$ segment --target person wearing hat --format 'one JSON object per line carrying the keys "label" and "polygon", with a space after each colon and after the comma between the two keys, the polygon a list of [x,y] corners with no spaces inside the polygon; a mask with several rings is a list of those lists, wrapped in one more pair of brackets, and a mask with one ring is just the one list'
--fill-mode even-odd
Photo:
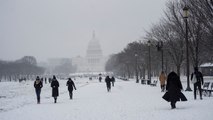
{"label": "person wearing hat", "polygon": [[34,81],[34,86],[37,98],[37,104],[40,104],[40,97],[41,89],[43,86],[43,84],[39,77],[40,76],[37,76],[35,82]]}
{"label": "person wearing hat", "polygon": [[73,97],[73,87],[76,91],[76,89],[75,85],[72,79],[70,78],[69,77],[66,85],[67,87],[68,85],[68,88],[70,99],[74,98]]}
{"label": "person wearing hat", "polygon": [[59,92],[58,87],[59,89],[59,83],[54,74],[53,77],[51,84],[52,90],[52,96],[54,99],[54,103],[58,102],[57,101],[57,97],[59,96]]}

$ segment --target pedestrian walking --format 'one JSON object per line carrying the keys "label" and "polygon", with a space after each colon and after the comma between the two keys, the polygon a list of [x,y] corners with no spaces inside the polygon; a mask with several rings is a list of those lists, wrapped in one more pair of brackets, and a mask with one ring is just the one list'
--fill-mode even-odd
{"label": "pedestrian walking", "polygon": [[106,76],[105,80],[107,88],[107,91],[110,92],[111,90],[111,79],[108,77],[110,76]]}
{"label": "pedestrian walking", "polygon": [[103,77],[99,76],[99,82],[101,82],[102,78]]}
{"label": "pedestrian walking", "polygon": [[197,70],[199,69],[196,67],[195,66],[194,71],[191,75],[191,80],[194,85],[194,98],[196,101],[196,93],[198,87],[198,89],[200,94],[200,98],[202,101],[202,94],[201,85],[203,85],[204,81],[203,80],[203,76],[201,72]]}
{"label": "pedestrian walking", "polygon": [[73,97],[73,87],[76,91],[76,89],[75,85],[72,79],[70,78],[69,77],[66,85],[68,86],[69,95],[71,100]]}
{"label": "pedestrian walking", "polygon": [[47,84],[47,78],[45,76],[45,84]]}
{"label": "pedestrian walking", "polygon": [[167,83],[166,88],[167,92],[164,94],[163,99],[164,99],[169,102],[171,102],[170,105],[171,103],[171,107],[172,109],[176,108],[176,102],[181,100],[182,101],[187,101],[186,97],[184,95],[181,91],[183,89],[182,86],[180,79],[180,78],[175,72],[171,72],[171,74],[170,72],[167,79]]}
{"label": "pedestrian walking", "polygon": [[52,96],[54,99],[54,103],[58,102],[57,101],[57,97],[59,96],[59,88],[58,90],[59,86],[59,83],[54,74],[53,77],[51,84],[52,90]]}
{"label": "pedestrian walking", "polygon": [[52,78],[48,78],[48,82],[51,83],[52,82]]}
{"label": "pedestrian walking", "polygon": [[39,77],[40,76],[37,76],[35,82],[34,81],[34,86],[37,98],[37,104],[40,104],[40,99],[41,89],[43,86],[43,84]]}
{"label": "pedestrian walking", "polygon": [[161,92],[164,92],[165,90],[166,78],[167,80],[166,75],[164,71],[162,71],[159,77],[160,82]]}
{"label": "pedestrian walking", "polygon": [[111,78],[112,85],[114,88],[115,79],[113,75]]}

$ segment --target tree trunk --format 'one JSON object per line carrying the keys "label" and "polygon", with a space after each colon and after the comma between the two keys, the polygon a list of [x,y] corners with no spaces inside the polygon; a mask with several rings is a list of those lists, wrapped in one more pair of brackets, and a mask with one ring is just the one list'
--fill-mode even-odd
{"label": "tree trunk", "polygon": [[177,73],[178,76],[180,76],[180,65],[176,65]]}

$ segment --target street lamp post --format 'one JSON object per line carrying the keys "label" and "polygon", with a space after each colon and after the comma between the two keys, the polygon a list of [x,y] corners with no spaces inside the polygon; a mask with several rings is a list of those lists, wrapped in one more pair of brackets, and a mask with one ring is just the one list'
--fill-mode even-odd
{"label": "street lamp post", "polygon": [[186,47],[186,60],[187,74],[187,86],[186,91],[192,91],[190,87],[190,84],[189,81],[190,83],[189,78],[189,51],[188,47],[189,43],[188,38],[188,20],[187,22],[188,15],[188,11],[189,9],[186,5],[183,9],[183,17],[185,21],[185,33]]}
{"label": "street lamp post", "polygon": [[148,68],[148,79],[147,84],[150,84],[151,82],[151,55],[150,50],[151,42],[152,41],[148,40],[148,48],[149,58],[148,56],[149,60],[148,63],[149,61]]}
{"label": "street lamp post", "polygon": [[139,54],[135,53],[136,65],[136,69],[135,67],[136,71],[136,83],[139,83],[138,74],[138,59],[137,61],[138,57],[138,55]]}
{"label": "street lamp post", "polygon": [[158,44],[156,46],[158,51],[161,51],[161,55],[162,63],[162,71],[164,71],[164,65],[163,52],[163,42],[162,41],[158,42]]}

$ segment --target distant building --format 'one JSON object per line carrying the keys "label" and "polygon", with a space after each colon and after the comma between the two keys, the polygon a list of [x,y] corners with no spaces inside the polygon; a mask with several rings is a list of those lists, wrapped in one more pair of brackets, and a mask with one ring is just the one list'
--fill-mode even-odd
{"label": "distant building", "polygon": [[200,64],[201,71],[204,76],[213,76],[213,63],[205,63],[201,65]]}
{"label": "distant building", "polygon": [[76,65],[77,69],[76,73],[77,71],[78,73],[85,72],[104,72],[105,70],[105,65],[107,58],[108,57],[104,57],[102,51],[100,44],[98,39],[96,37],[94,32],[92,38],[90,41],[88,45],[87,51],[86,52],[86,56],[84,57],[80,57],[80,56],[73,58],[72,59],[72,64],[75,65]]}

